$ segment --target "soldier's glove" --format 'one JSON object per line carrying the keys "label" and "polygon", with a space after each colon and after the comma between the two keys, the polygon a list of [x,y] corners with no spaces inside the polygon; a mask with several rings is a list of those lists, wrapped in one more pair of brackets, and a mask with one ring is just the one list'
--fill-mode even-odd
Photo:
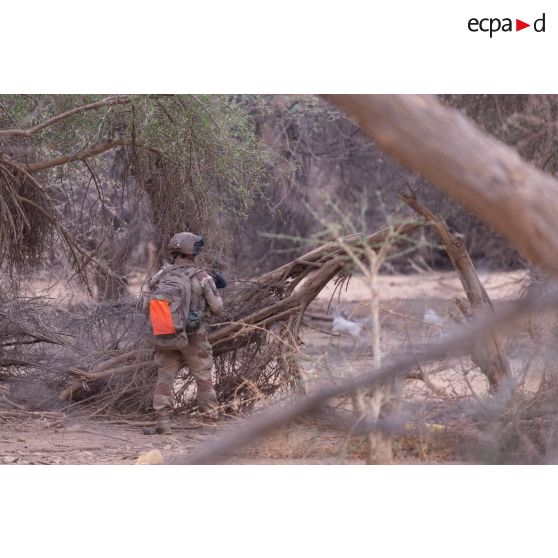
{"label": "soldier's glove", "polygon": [[222,273],[216,270],[211,270],[210,274],[214,281],[215,285],[217,289],[224,289],[227,285],[226,279]]}

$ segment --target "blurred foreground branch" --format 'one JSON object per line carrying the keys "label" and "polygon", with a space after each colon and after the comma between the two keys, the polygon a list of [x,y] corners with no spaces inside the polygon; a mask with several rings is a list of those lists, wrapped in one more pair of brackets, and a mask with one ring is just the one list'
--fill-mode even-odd
{"label": "blurred foreground branch", "polygon": [[[359,389],[368,388],[391,377],[402,377],[408,369],[420,363],[424,364],[448,357],[465,354],[470,351],[470,345],[495,328],[500,327],[530,312],[541,312],[558,306],[558,291],[547,295],[535,298],[528,297],[508,305],[495,315],[484,313],[449,339],[432,344],[421,351],[411,352],[398,356],[372,372],[340,381],[334,385],[329,385],[317,390],[294,403],[282,406],[272,406],[233,432],[229,432],[223,437],[202,445],[195,453],[186,458],[174,460],[174,464],[207,464],[217,462],[220,458],[303,415],[317,411],[324,403],[333,398],[351,395]],[[506,392],[502,389],[499,396],[505,401]]]}

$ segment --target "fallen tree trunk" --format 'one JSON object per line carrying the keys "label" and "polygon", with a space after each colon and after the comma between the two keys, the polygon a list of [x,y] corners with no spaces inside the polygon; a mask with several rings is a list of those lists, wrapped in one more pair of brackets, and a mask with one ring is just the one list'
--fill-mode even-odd
{"label": "fallen tree trunk", "polygon": [[[334,240],[322,245],[310,251],[290,262],[282,266],[259,277],[256,281],[260,283],[272,283],[296,278],[305,270],[319,269],[325,262],[343,254],[338,242]],[[365,238],[365,242],[372,248],[377,248],[384,242],[394,233],[394,228],[387,227],[369,235]],[[416,223],[408,222],[397,226],[397,234],[403,236],[415,230],[421,226]],[[344,244],[352,246],[363,241],[363,235],[354,234],[342,238]]]}
{"label": "fallen tree trunk", "polygon": [[[234,348],[240,347],[242,337],[255,328],[268,327],[280,321],[285,321],[295,311],[305,310],[308,305],[321,291],[343,268],[347,262],[347,257],[343,257],[343,251],[337,242],[331,241],[270,272],[264,274],[253,281],[254,286],[270,290],[279,285],[284,288],[288,296],[251,314],[240,316],[230,324],[223,325],[208,336],[216,355],[221,354],[220,347],[226,346],[235,340]],[[404,236],[421,226],[410,222],[401,224],[395,228],[390,227],[376,232],[364,238],[360,235],[353,235],[344,238],[343,242],[349,246],[364,242],[373,247],[380,245],[392,235]],[[308,278],[304,285],[299,285],[304,278]]]}
{"label": "fallen tree trunk", "polygon": [[[441,240],[466,293],[474,316],[493,314],[494,309],[491,301],[477,274],[467,250],[464,237],[458,235],[450,230],[444,220],[437,217],[432,213],[413,195],[399,194],[402,199],[434,228]],[[472,358],[487,378],[492,392],[504,384],[508,384],[511,380],[511,369],[505,346],[505,341],[501,333],[495,329],[491,329],[485,337],[478,340],[474,346]]]}
{"label": "fallen tree trunk", "polygon": [[443,106],[434,96],[404,95],[326,95],[325,97],[353,118],[380,148],[413,171],[417,171],[434,185],[449,194],[499,232],[530,261],[554,273],[558,273],[558,181],[522,160],[515,150],[483,132],[468,118],[456,110]]}
{"label": "fallen tree trunk", "polygon": [[[139,362],[116,368],[110,368],[97,372],[87,372],[79,371],[79,375],[81,379],[74,382],[60,393],[59,398],[61,400],[70,400],[77,394],[84,390],[87,390],[88,384],[99,380],[111,378],[116,372],[121,376],[134,373],[153,365],[153,361],[146,361],[144,362]],[[72,373],[76,373],[75,369]]]}

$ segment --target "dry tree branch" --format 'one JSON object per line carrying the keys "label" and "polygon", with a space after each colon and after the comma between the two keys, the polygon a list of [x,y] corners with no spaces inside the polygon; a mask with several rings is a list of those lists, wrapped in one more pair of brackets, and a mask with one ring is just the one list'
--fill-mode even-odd
{"label": "dry tree branch", "polygon": [[117,139],[104,142],[88,148],[79,151],[71,155],[66,155],[29,164],[24,167],[27,172],[34,172],[47,169],[66,164],[73,161],[83,160],[100,154],[116,147],[128,144],[130,142],[125,139]]}
{"label": "dry tree branch", "polygon": [[[109,359],[87,371],[77,368],[69,368],[68,372],[80,379],[74,382],[60,393],[59,400],[70,400],[78,393],[87,386],[86,382],[109,378],[116,374],[123,374],[135,372],[152,364],[152,349],[128,352]],[[134,360],[133,364],[119,366],[132,360]]]}
{"label": "dry tree branch", "polygon": [[140,371],[154,364],[150,361],[138,362],[124,366],[122,366],[117,369],[110,369],[98,372],[89,373],[81,372],[78,374],[82,376],[82,379],[73,383],[61,392],[59,396],[59,400],[71,400],[76,393],[84,389],[85,381],[93,382],[98,380],[111,378],[115,374],[117,373],[122,376],[126,374],[131,374]]}
{"label": "dry tree branch", "polygon": [[[400,197],[404,201],[430,224],[438,234],[467,295],[473,313],[485,311],[489,313],[493,311],[493,306],[487,292],[480,280],[467,250],[464,238],[451,231],[443,219],[438,218],[431,212],[413,195],[400,193]],[[487,378],[492,390],[496,390],[502,382],[508,383],[511,378],[511,370],[503,336],[499,331],[491,330],[488,336],[477,343],[473,355],[473,359],[479,366]]]}
{"label": "dry tree branch", "polygon": [[541,312],[558,305],[558,292],[535,298],[528,297],[508,305],[501,311],[493,315],[484,314],[463,328],[451,338],[431,345],[419,352],[410,353],[396,357],[386,364],[372,372],[338,382],[334,385],[323,387],[291,404],[283,406],[272,406],[233,432],[229,431],[226,435],[202,445],[194,454],[173,460],[172,464],[208,464],[216,462],[224,456],[274,430],[289,423],[296,418],[316,411],[327,401],[333,398],[350,395],[363,388],[368,388],[379,382],[405,374],[408,369],[414,367],[418,363],[429,363],[452,355],[457,356],[468,350],[470,344],[480,338],[493,328],[499,327],[530,312]]}
{"label": "dry tree branch", "polygon": [[[221,347],[227,345],[233,338],[237,338],[241,330],[248,325],[260,325],[264,322],[267,327],[286,318],[289,310],[296,308],[303,309],[302,314],[308,305],[329,281],[343,269],[345,261],[342,257],[345,249],[335,240],[315,249],[275,270],[265,274],[254,280],[254,285],[260,285],[270,288],[278,284],[288,285],[290,290],[297,285],[296,280],[309,269],[315,273],[292,294],[243,318],[241,323],[232,323],[221,328],[209,335],[209,339],[217,355]],[[359,235],[353,235],[343,238],[343,247],[356,244],[379,245],[395,233],[391,227],[376,232],[366,237]],[[420,226],[415,223],[404,223],[396,226],[395,230],[399,236],[406,234]]]}
{"label": "dry tree branch", "polygon": [[30,182],[47,200],[48,206],[44,207],[33,201],[16,194],[17,199],[20,203],[32,206],[45,217],[45,218],[58,233],[70,251],[72,255],[73,260],[78,268],[78,273],[84,278],[86,277],[85,266],[79,262],[78,253],[85,260],[95,265],[107,275],[123,286],[125,285],[121,277],[114,273],[110,268],[91,253],[84,249],[68,230],[64,227],[62,218],[54,207],[54,205],[42,186],[34,176],[28,171],[28,167],[24,167],[12,161],[4,161],[3,162],[11,166],[16,170],[23,174]]}
{"label": "dry tree branch", "polygon": [[[86,251],[63,226],[63,220],[54,208],[50,198],[47,197],[50,207],[48,209],[27,198],[17,195],[18,202],[32,206],[44,216],[58,233],[70,251],[72,255],[73,260],[78,268],[78,273],[85,279],[86,277],[85,266],[79,262],[78,253],[86,260],[94,264],[105,273],[123,285],[122,279],[111,270],[102,262]],[[3,161],[11,165],[16,169],[25,175],[28,180],[44,195],[46,195],[41,185],[28,171],[26,167],[22,167],[12,162]],[[89,290],[86,279],[85,284]]]}
{"label": "dry tree branch", "polygon": [[127,104],[131,102],[130,98],[126,96],[121,97],[111,97],[103,100],[78,107],[55,116],[33,127],[26,130],[20,129],[14,129],[0,130],[0,137],[7,136],[21,136],[30,137],[45,128],[72,116],[79,113],[85,112],[106,106],[123,104]]}
{"label": "dry tree branch", "polygon": [[[332,240],[318,247],[270,272],[264,274],[256,280],[263,283],[273,283],[279,281],[284,281],[297,275],[305,266],[309,266],[318,268],[327,260],[343,254],[344,250],[340,248],[337,240]],[[364,237],[359,234],[354,234],[343,237],[342,240],[345,245],[352,245],[357,244],[361,245],[365,243],[373,247],[382,245],[387,237],[393,232],[393,227],[387,227]],[[402,235],[408,234],[421,226],[419,223],[411,222],[396,225],[399,234]]]}

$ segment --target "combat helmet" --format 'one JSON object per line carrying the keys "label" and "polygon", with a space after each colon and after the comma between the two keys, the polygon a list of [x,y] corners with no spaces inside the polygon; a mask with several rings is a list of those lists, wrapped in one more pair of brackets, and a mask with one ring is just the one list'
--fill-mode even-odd
{"label": "combat helmet", "polygon": [[174,235],[169,242],[169,252],[173,254],[177,252],[186,255],[196,255],[200,253],[204,244],[203,237],[189,232],[181,232]]}

